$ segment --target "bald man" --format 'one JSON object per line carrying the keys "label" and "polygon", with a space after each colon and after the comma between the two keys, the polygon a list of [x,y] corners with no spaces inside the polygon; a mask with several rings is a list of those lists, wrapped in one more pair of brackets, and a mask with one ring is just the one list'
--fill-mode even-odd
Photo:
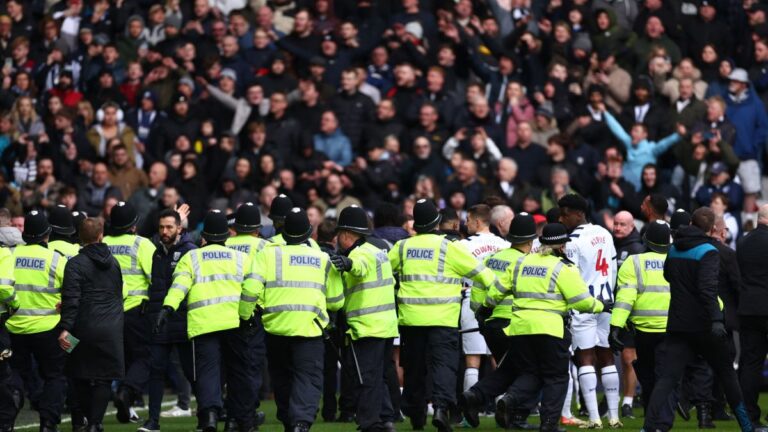
{"label": "bald man", "polygon": [[[645,252],[645,246],[642,241],[641,237],[634,224],[634,218],[629,211],[620,211],[614,216],[613,233],[614,243],[617,253],[617,259],[619,267],[629,256]],[[631,332],[622,331],[621,339],[625,346],[621,353],[622,369],[622,374],[621,378],[623,390],[623,400],[621,406],[621,417],[634,418],[632,409],[637,383],[637,378],[634,370],[633,363],[637,358],[634,338]]]}
{"label": "bald man", "polygon": [[496,230],[496,234],[503,238],[506,238],[508,233],[510,224],[514,216],[514,212],[508,205],[498,205],[492,208],[490,217],[491,225]]}

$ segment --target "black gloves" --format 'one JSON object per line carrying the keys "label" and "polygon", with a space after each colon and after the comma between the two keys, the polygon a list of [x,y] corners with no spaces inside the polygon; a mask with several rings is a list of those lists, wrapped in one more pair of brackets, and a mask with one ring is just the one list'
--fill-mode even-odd
{"label": "black gloves", "polygon": [[482,326],[488,318],[492,315],[493,311],[493,309],[483,305],[479,307],[475,313],[475,317],[478,322],[479,325]]}
{"label": "black gloves", "polygon": [[727,331],[723,322],[719,321],[714,321],[711,325],[711,335],[715,338],[723,339],[727,339],[728,335]]}
{"label": "black gloves", "polygon": [[598,299],[603,305],[603,313],[611,313],[613,309],[614,305],[614,303],[612,300]]}
{"label": "black gloves", "polygon": [[621,352],[624,348],[624,343],[620,340],[620,336],[621,328],[616,326],[611,326],[609,336],[609,344],[611,349],[615,352]]}
{"label": "black gloves", "polygon": [[152,331],[153,334],[158,334],[162,332],[167,321],[169,316],[173,313],[173,309],[168,306],[163,306],[159,313]]}
{"label": "black gloves", "polygon": [[349,258],[343,255],[337,254],[330,255],[330,259],[337,271],[342,272],[350,271],[353,265],[353,261]]}

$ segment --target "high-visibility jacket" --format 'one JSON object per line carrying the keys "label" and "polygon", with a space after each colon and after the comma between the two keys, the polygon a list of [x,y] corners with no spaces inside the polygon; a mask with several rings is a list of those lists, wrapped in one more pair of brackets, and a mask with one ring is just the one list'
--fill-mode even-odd
{"label": "high-visibility jacket", "polygon": [[509,336],[542,334],[560,338],[564,337],[564,318],[570,308],[581,312],[596,313],[602,312],[604,306],[591,295],[577,268],[570,262],[554,255],[535,253],[522,256],[512,265],[508,267],[501,281],[501,291],[494,285],[489,291],[486,301],[486,306],[496,306],[511,293],[513,297],[512,314],[509,327],[505,331]]}
{"label": "high-visibility jacket", "polygon": [[397,294],[399,324],[406,326],[434,326],[457,327],[459,323],[462,285],[462,278],[471,279],[485,288],[498,283],[494,273],[477,260],[463,245],[452,242],[443,236],[432,233],[426,233],[398,241],[389,252],[388,256],[393,270],[399,274],[400,287]]}
{"label": "high-visibility jacket", "polygon": [[253,311],[253,306],[245,307],[240,303],[249,302],[247,298],[242,298],[244,285],[248,282],[252,263],[248,255],[217,244],[210,244],[204,247],[187,252],[177,263],[173,276],[173,281],[164,300],[163,306],[169,306],[176,310],[184,299],[187,298],[187,332],[190,339],[200,335],[236,328],[240,326],[240,319],[248,319],[251,315],[244,312],[248,310]]}
{"label": "high-visibility jacket", "polygon": [[[287,244],[282,234],[277,234],[270,238],[269,241],[268,246],[283,245]],[[319,244],[313,239],[309,238],[308,240],[311,247],[319,250],[320,248]]]}
{"label": "high-visibility jacket", "polygon": [[386,252],[367,242],[356,247],[350,252],[349,257],[353,262],[352,270],[342,273],[345,300],[344,311],[349,328],[347,332],[353,340],[365,337],[386,338],[392,338],[398,336],[398,320],[395,303],[395,294],[394,279],[391,266]]}
{"label": "high-visibility jacket", "polygon": [[246,254],[253,260],[258,252],[259,252],[270,243],[267,240],[247,234],[239,234],[227,239],[225,245],[230,248]]}
{"label": "high-visibility jacket", "polygon": [[14,276],[14,261],[12,253],[8,248],[2,247],[0,250],[0,314],[6,313],[11,309],[15,309],[19,307],[19,302],[16,297]]}
{"label": "high-visibility jacket", "polygon": [[273,335],[303,337],[316,337],[322,335],[322,331],[329,322],[327,311],[339,310],[343,305],[344,297],[340,278],[326,253],[305,244],[297,245],[276,245],[266,248],[256,256],[252,269],[253,284],[247,284],[245,296],[263,306],[262,319],[265,331]]}
{"label": "high-visibility jacket", "polygon": [[666,330],[670,300],[670,285],[664,277],[664,266],[666,255],[650,251],[645,253],[633,255],[626,259],[620,268],[618,275],[618,290],[614,307],[611,318],[611,326],[624,327],[627,320],[631,321],[639,331],[658,333]]}
{"label": "high-visibility jacket", "polygon": [[[484,260],[486,267],[492,270],[500,281],[501,281],[508,268],[516,262],[521,257],[525,255],[516,248],[509,248],[500,251]],[[513,300],[511,295],[499,301],[496,305],[490,318],[488,319],[511,319],[512,315],[512,308]],[[487,296],[487,291],[481,286],[474,284],[471,291],[470,304],[472,310],[475,310],[484,303]]]}
{"label": "high-visibility jacket", "polygon": [[78,254],[81,246],[69,242],[64,240],[53,240],[48,243],[48,248],[58,252],[64,256],[68,259],[70,259]]}
{"label": "high-visibility jacket", "polygon": [[59,253],[39,244],[16,246],[13,251],[13,263],[16,295],[19,303],[19,308],[5,324],[9,332],[16,334],[30,334],[48,331],[54,328],[60,320],[60,314],[57,307],[61,300],[61,288],[67,259]]}
{"label": "high-visibility jacket", "polygon": [[103,240],[120,265],[123,281],[124,310],[128,311],[138,306],[149,299],[148,288],[151,282],[152,266],[152,258],[156,248],[151,241],[143,237],[131,234],[125,234],[117,236],[106,236]]}

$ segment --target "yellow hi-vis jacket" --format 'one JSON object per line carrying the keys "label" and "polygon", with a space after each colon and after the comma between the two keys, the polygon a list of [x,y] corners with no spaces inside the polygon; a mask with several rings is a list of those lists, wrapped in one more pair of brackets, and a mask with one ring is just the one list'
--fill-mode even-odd
{"label": "yellow hi-vis jacket", "polygon": [[349,328],[347,332],[353,340],[365,337],[386,338],[392,338],[398,336],[398,320],[395,303],[395,294],[394,279],[391,266],[386,252],[367,242],[356,247],[350,252],[349,257],[353,262],[352,270],[342,273],[345,300],[344,310]]}
{"label": "yellow hi-vis jacket", "polygon": [[249,234],[239,234],[227,239],[225,245],[230,248],[246,254],[253,261],[257,253],[266,247],[270,243],[266,240]]}
{"label": "yellow hi-vis jacket", "polygon": [[0,314],[8,312],[12,309],[18,308],[19,304],[14,287],[14,261],[12,253],[8,248],[2,247],[0,250]]}
{"label": "yellow hi-vis jacket", "polygon": [[263,305],[262,319],[265,331],[273,335],[299,337],[319,337],[329,321],[327,311],[337,311],[343,306],[344,296],[340,276],[331,263],[328,255],[320,250],[302,243],[297,245],[276,245],[266,248],[256,256],[252,269],[254,284],[247,285],[247,296],[257,300],[259,305]]}
{"label": "yellow hi-vis jacket", "polygon": [[627,320],[631,321],[639,331],[657,333],[666,331],[670,300],[671,296],[669,284],[664,277],[664,266],[666,255],[651,251],[645,253],[633,255],[626,259],[619,270],[618,276],[616,300],[611,318],[611,326],[624,327]]}
{"label": "yellow hi-vis jacket", "polygon": [[5,323],[8,331],[15,334],[32,334],[48,331],[56,327],[60,319],[60,314],[56,307],[61,301],[61,288],[67,259],[59,253],[39,244],[14,247],[12,256],[14,268],[13,275],[15,282],[14,286],[19,304],[19,310]]}
{"label": "yellow hi-vis jacket", "polygon": [[[510,266],[514,264],[520,257],[525,256],[522,252],[514,248],[510,248],[500,251],[484,260],[486,267],[492,270],[501,282],[505,274]],[[494,308],[490,319],[511,319],[513,299],[509,296],[499,301]],[[472,310],[475,310],[484,303],[487,296],[487,291],[482,287],[474,283],[471,291],[470,304]]]}
{"label": "yellow hi-vis jacket", "polygon": [[399,319],[399,324],[406,326],[431,326],[458,327],[461,304],[462,278],[467,278],[485,287],[499,283],[494,273],[477,260],[464,246],[450,241],[443,236],[432,233],[426,233],[398,241],[387,254],[393,270],[399,274],[400,286],[397,296]]}
{"label": "yellow hi-vis jacket", "polygon": [[250,275],[251,261],[247,255],[221,245],[212,244],[187,252],[178,262],[173,275],[173,282],[162,304],[176,310],[182,301],[187,297],[187,323],[188,335],[190,339],[200,335],[236,328],[240,326],[240,319],[250,319],[253,309],[252,301],[245,294],[244,286],[251,281]]}
{"label": "yellow hi-vis jacket", "polygon": [[78,254],[80,249],[79,245],[68,242],[64,240],[53,240],[48,243],[48,248],[58,252],[64,256],[68,259],[70,259]]}
{"label": "yellow hi-vis jacket", "polygon": [[138,306],[144,301],[149,299],[148,289],[151,282],[152,266],[152,259],[156,248],[151,241],[143,237],[131,234],[124,234],[117,236],[105,236],[103,241],[108,247],[120,266],[123,279],[124,310],[128,311]]}
{"label": "yellow hi-vis jacket", "polygon": [[492,307],[499,304],[502,300],[511,294],[513,298],[512,313],[509,326],[505,331],[509,336],[542,334],[560,338],[564,337],[564,319],[569,309],[590,313],[602,313],[603,305],[590,294],[576,267],[568,261],[554,255],[548,254],[533,253],[518,258],[514,265],[509,266],[501,281],[502,291],[495,286],[491,288],[486,299],[486,306]]}

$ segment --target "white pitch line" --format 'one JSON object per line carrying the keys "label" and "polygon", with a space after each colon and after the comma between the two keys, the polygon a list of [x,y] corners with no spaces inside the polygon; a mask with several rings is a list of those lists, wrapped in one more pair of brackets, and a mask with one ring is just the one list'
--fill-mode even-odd
{"label": "white pitch line", "polygon": [[[41,425],[38,423],[29,424],[20,426],[15,426],[15,430],[29,429],[38,427]],[[168,401],[162,403],[160,407],[167,407],[175,405],[177,401]],[[71,416],[62,417],[61,424],[70,423],[71,421]],[[135,412],[141,412],[149,410],[147,407],[142,407],[138,408],[134,407]],[[118,411],[114,410],[110,410],[105,413],[105,417],[109,415],[114,415]]]}

